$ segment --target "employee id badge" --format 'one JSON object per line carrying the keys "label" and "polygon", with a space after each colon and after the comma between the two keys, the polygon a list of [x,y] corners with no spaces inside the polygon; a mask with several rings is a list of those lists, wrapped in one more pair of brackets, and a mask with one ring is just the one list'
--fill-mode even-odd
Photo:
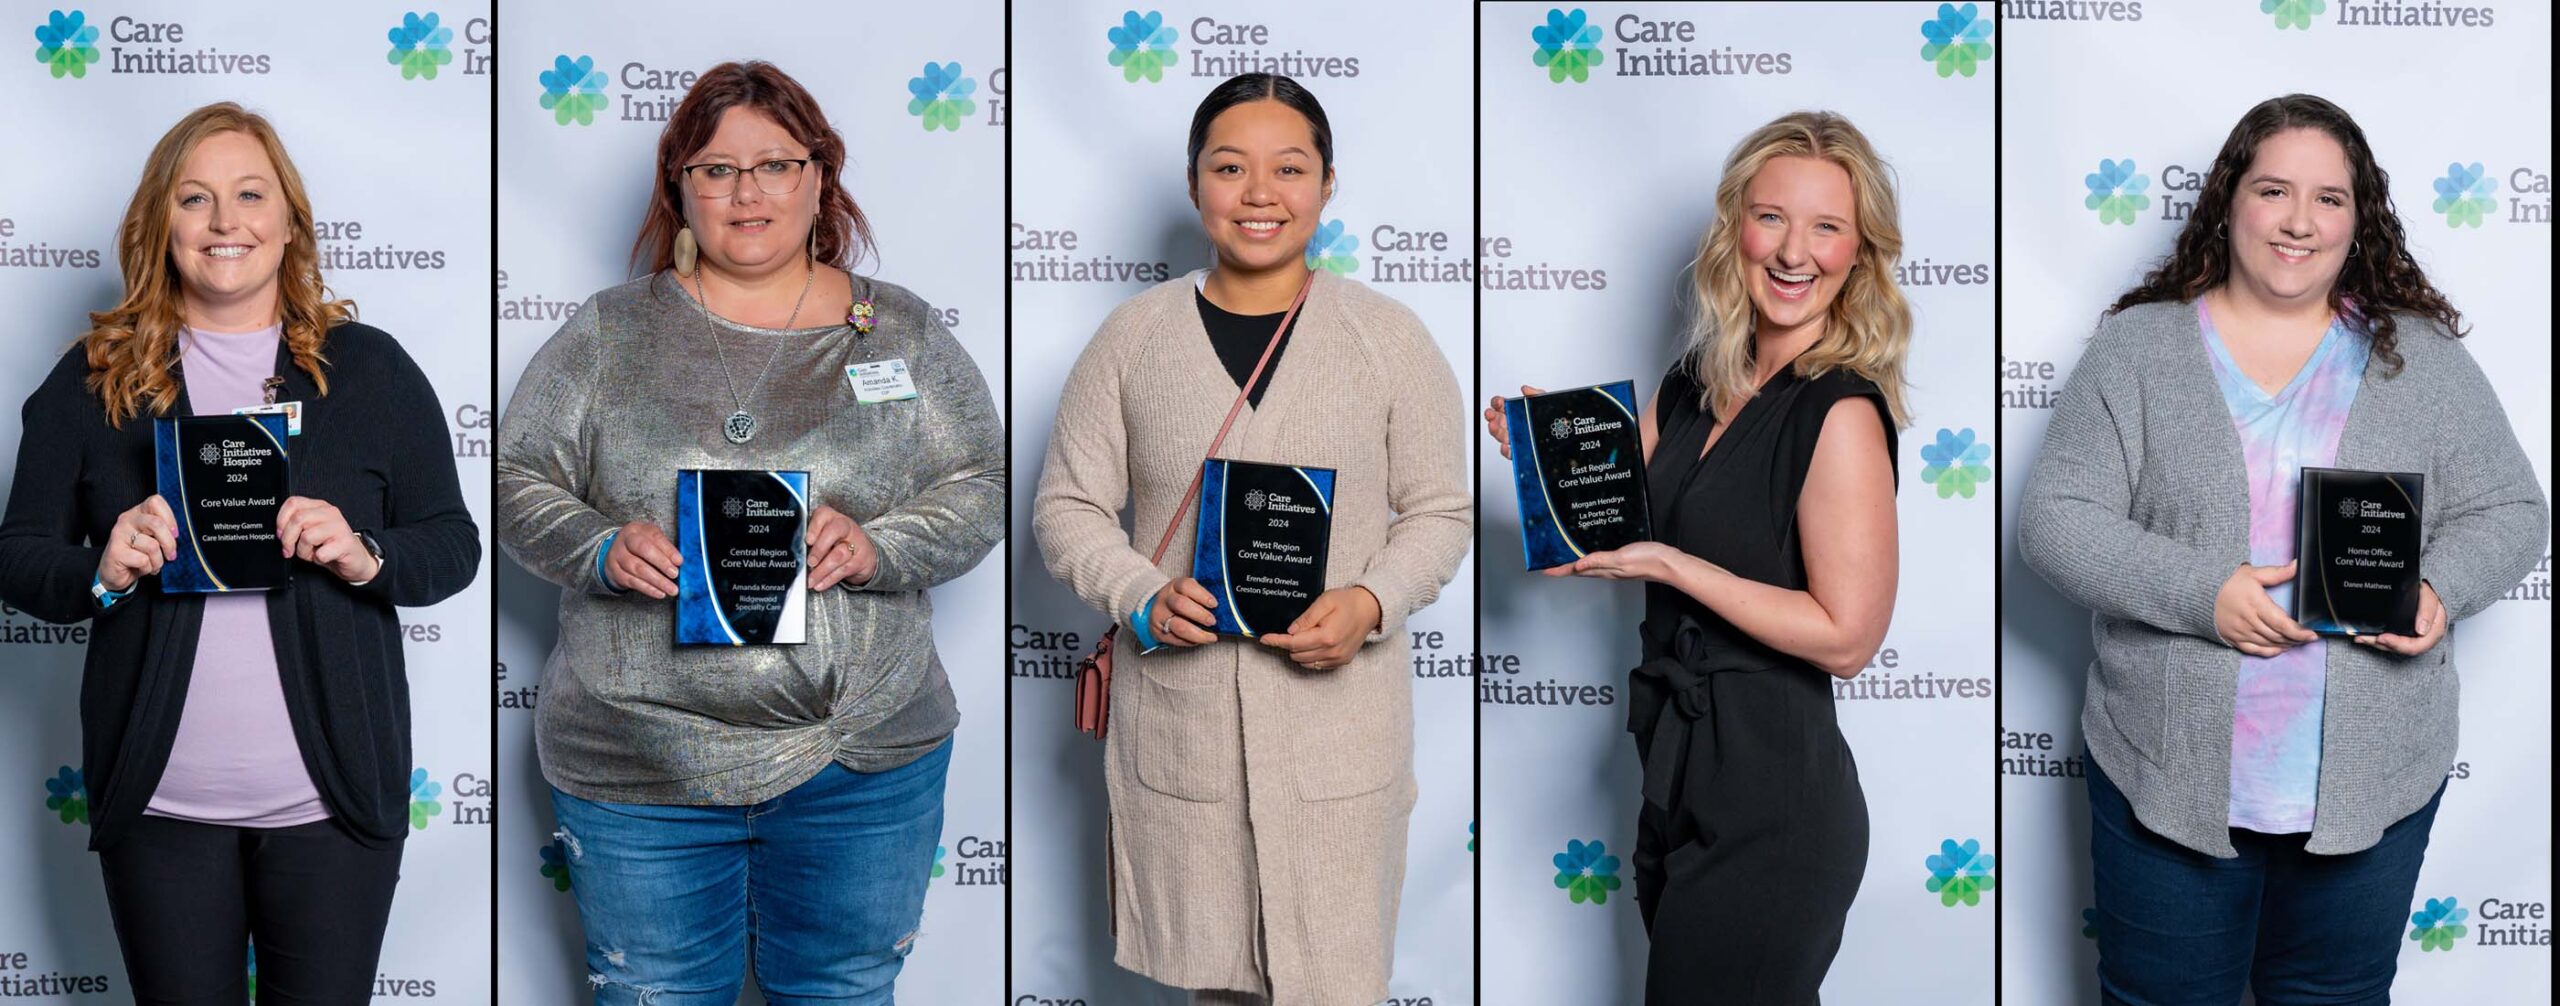
{"label": "employee id badge", "polygon": [[302,403],[298,401],[287,401],[233,409],[230,414],[237,415],[275,414],[284,416],[287,424],[288,436],[299,436],[302,432]]}
{"label": "employee id badge", "polygon": [[872,404],[915,399],[918,394],[907,364],[903,358],[851,364],[844,371],[859,403]]}

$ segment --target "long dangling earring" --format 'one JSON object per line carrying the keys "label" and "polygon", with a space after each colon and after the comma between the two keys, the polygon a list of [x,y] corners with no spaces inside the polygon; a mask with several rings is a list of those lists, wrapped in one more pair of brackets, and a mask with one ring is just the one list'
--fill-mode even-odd
{"label": "long dangling earring", "polygon": [[698,249],[697,241],[688,226],[680,229],[673,242],[672,258],[674,270],[679,276],[692,277],[697,265]]}

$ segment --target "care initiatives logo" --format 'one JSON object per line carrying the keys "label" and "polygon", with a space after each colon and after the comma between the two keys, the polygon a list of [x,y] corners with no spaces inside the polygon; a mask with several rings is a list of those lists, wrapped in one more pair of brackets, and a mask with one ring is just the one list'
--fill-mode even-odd
{"label": "care initiatives logo", "polygon": [[1554,855],[1553,862],[1557,872],[1554,879],[1555,886],[1567,892],[1570,901],[1575,904],[1605,904],[1610,893],[1621,888],[1618,857],[1607,854],[1604,841],[1596,840],[1588,842],[1569,840],[1565,850]]}
{"label": "care initiatives logo", "polygon": [[431,780],[427,768],[414,768],[410,780],[409,819],[413,830],[424,830],[433,818],[442,813],[443,808],[438,799],[443,790],[442,785]]}
{"label": "care initiatives logo", "polygon": [[1309,269],[1320,269],[1340,275],[1350,275],[1358,269],[1359,260],[1353,253],[1359,248],[1358,236],[1350,233],[1342,220],[1332,219],[1324,222],[1316,231],[1307,245],[1306,264]]}
{"label": "care initiatives logo", "polygon": [[387,55],[387,62],[400,67],[403,80],[436,79],[440,68],[453,62],[453,55],[449,47],[453,34],[452,28],[441,25],[438,13],[428,12],[422,17],[413,11],[404,14],[403,23],[388,30],[388,37],[393,47]]}
{"label": "care initiatives logo", "polygon": [[907,85],[912,98],[907,106],[908,114],[919,117],[926,132],[940,129],[956,132],[964,119],[974,114],[977,106],[971,97],[977,86],[977,81],[964,75],[961,64],[954,61],[947,63],[925,62],[921,75],[910,79]]}
{"label": "care initiatives logo", "polygon": [[88,66],[100,60],[100,54],[94,43],[100,34],[94,25],[87,24],[85,12],[80,10],[66,12],[55,10],[50,13],[47,23],[36,26],[34,33],[39,43],[35,59],[48,65],[51,76],[57,79],[66,76],[85,78]]}
{"label": "care initiatives logo", "polygon": [[2427,899],[2423,908],[2411,915],[2413,927],[2408,938],[2420,944],[2422,952],[2443,950],[2448,952],[2466,933],[2467,929],[2463,924],[2469,915],[2469,911],[2458,906],[2458,898],[2449,897],[2441,899]]}
{"label": "care initiatives logo", "polygon": [[2445,217],[2448,228],[2481,227],[2489,212],[2496,208],[2498,202],[2491,196],[2497,185],[2481,162],[2463,163],[2448,163],[2446,175],[2434,181],[2433,186],[2437,195],[2431,209]]}
{"label": "care initiatives logo", "polygon": [[2150,198],[2143,194],[2150,184],[2150,177],[2138,172],[2134,161],[2129,158],[2120,161],[2102,159],[2097,171],[2085,176],[2084,182],[2089,191],[2084,201],[2085,208],[2098,212],[2101,224],[2131,224],[2150,206]]}
{"label": "care initiatives logo", "polygon": [[1581,83],[1588,82],[1591,69],[1606,59],[1597,44],[1603,33],[1598,25],[1590,22],[1585,11],[1578,8],[1568,12],[1550,8],[1544,23],[1533,28],[1529,34],[1536,47],[1531,58],[1534,65],[1547,69],[1550,83],[1561,83],[1568,79]]}
{"label": "care initiatives logo", "polygon": [[1922,58],[1934,64],[1937,75],[1943,79],[1960,74],[1967,77],[1974,77],[1980,64],[1993,58],[1992,27],[1989,19],[1981,16],[1976,4],[1968,3],[1959,8],[1952,3],[1941,3],[1934,19],[1922,23],[1921,32],[1926,41],[1920,52]]}
{"label": "care initiatives logo", "polygon": [[1978,906],[1982,894],[1996,887],[1995,857],[1982,851],[1978,840],[1969,838],[1960,843],[1952,839],[1942,840],[1939,852],[1926,858],[1925,864],[1931,875],[1925,884],[1926,890],[1939,896],[1942,907],[1954,907],[1960,902],[1967,906]]}
{"label": "care initiatives logo", "polygon": [[593,125],[595,114],[611,103],[604,91],[607,75],[595,69],[595,59],[586,54],[575,58],[562,54],[556,56],[552,68],[541,73],[538,78],[545,91],[539,100],[541,108],[552,112],[556,124],[565,126],[573,121],[581,125]]}
{"label": "care initiatives logo", "polygon": [[1938,429],[1934,442],[1921,446],[1920,453],[1924,463],[1920,476],[1923,481],[1936,487],[1937,498],[1944,499],[1959,495],[1971,500],[1979,486],[1989,481],[1990,469],[1987,463],[1990,453],[1990,445],[1977,439],[1975,431],[1968,427],[1960,430]]}
{"label": "care initiatives logo", "polygon": [[2309,30],[2312,17],[2326,11],[2325,0],[2260,0],[2259,7],[2261,12],[2272,15],[2276,29],[2294,29]]}
{"label": "care initiatives logo", "polygon": [[61,766],[55,776],[45,780],[44,786],[47,793],[44,806],[56,815],[62,824],[87,823],[89,819],[89,805],[81,772],[68,766]]}
{"label": "care initiatives logo", "polygon": [[1106,36],[1113,46],[1106,59],[1110,65],[1121,69],[1124,81],[1133,83],[1143,78],[1151,82],[1161,82],[1165,69],[1178,62],[1179,54],[1176,47],[1179,37],[1177,31],[1166,23],[1161,11],[1150,11],[1142,16],[1134,10],[1124,11],[1121,23],[1107,31]]}
{"label": "care initiatives logo", "polygon": [[567,845],[556,835],[550,843],[540,848],[538,857],[540,864],[539,875],[551,883],[556,892],[568,892],[573,886],[572,875],[568,860]]}

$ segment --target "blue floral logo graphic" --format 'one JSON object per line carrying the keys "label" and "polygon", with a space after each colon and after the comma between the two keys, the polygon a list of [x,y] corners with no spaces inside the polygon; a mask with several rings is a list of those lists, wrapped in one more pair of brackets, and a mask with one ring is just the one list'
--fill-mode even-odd
{"label": "blue floral logo graphic", "polygon": [[1342,220],[1327,220],[1319,227],[1307,246],[1306,265],[1311,269],[1322,269],[1341,275],[1347,275],[1358,269],[1358,259],[1354,254],[1359,244],[1356,236],[1348,232]]}
{"label": "blue floral logo graphic", "polygon": [[442,807],[437,798],[441,793],[441,784],[429,780],[427,769],[414,767],[410,782],[410,795],[409,816],[413,829],[422,830],[428,826],[429,819],[441,813]]}
{"label": "blue floral logo graphic", "polygon": [[1921,49],[1922,58],[1934,63],[1937,75],[1944,79],[1959,74],[1970,78],[1976,74],[1979,64],[1992,58],[1993,48],[1990,42],[1992,27],[1989,19],[1981,17],[1976,4],[1968,3],[1959,8],[1949,3],[1940,3],[1935,18],[1922,24],[1920,30],[1927,41]]}
{"label": "blue floral logo graphic", "polygon": [[2150,203],[2148,196],[2141,194],[2148,188],[2149,178],[2135,170],[2135,162],[2130,159],[2119,161],[2102,159],[2098,171],[2087,175],[2084,180],[2089,192],[2084,203],[2086,208],[2098,211],[2102,223],[2132,224],[2140,212],[2147,209]]}
{"label": "blue floral logo graphic", "polygon": [[89,809],[82,773],[68,766],[61,766],[56,776],[45,780],[45,787],[48,794],[44,804],[47,809],[56,813],[63,824],[88,823]]}
{"label": "blue floral logo graphic", "polygon": [[1959,495],[1969,499],[1975,496],[1978,486],[1989,481],[1990,470],[1986,463],[1990,454],[1990,445],[1979,441],[1971,428],[1954,431],[1942,428],[1937,431],[1934,443],[1922,445],[1920,453],[1924,463],[1920,476],[1923,482],[1936,486],[1938,499]]}
{"label": "blue floral logo graphic", "polygon": [[2420,943],[2422,952],[2442,950],[2449,952],[2468,930],[2462,923],[2468,916],[2468,910],[2458,907],[2458,898],[2449,897],[2442,899],[2427,899],[2424,909],[2411,915],[2413,926],[2409,940]]}
{"label": "blue floral logo graphic", "polygon": [[1602,29],[1589,21],[1584,10],[1577,8],[1568,13],[1557,9],[1547,11],[1545,23],[1532,29],[1531,37],[1538,47],[1532,54],[1533,64],[1547,70],[1551,83],[1560,83],[1569,78],[1579,83],[1588,81],[1591,68],[1603,62],[1604,55],[1597,45]]}
{"label": "blue floral logo graphic", "polygon": [[931,866],[929,879],[937,879],[946,875],[946,869],[943,860],[948,851],[947,847],[937,845]]}
{"label": "blue floral logo graphic", "polygon": [[1579,840],[1569,840],[1566,850],[1554,855],[1553,862],[1557,870],[1554,882],[1557,888],[1566,890],[1572,903],[1606,904],[1609,893],[1620,888],[1621,880],[1616,875],[1619,865],[1618,857],[1607,855],[1604,842],[1597,840],[1586,843]]}
{"label": "blue floral logo graphic", "polygon": [[2479,161],[2468,164],[2450,163],[2445,177],[2435,180],[2433,185],[2438,197],[2433,204],[2434,211],[2444,215],[2449,228],[2471,227],[2479,229],[2488,213],[2497,206],[2491,195],[2497,184]]}
{"label": "blue floral logo graphic", "polygon": [[540,865],[539,874],[550,881],[557,892],[568,892],[572,886],[571,870],[567,861],[566,844],[556,836],[550,843],[539,850]]}
{"label": "blue floral logo graphic", "polygon": [[542,72],[538,78],[544,89],[539,106],[553,112],[556,124],[564,126],[574,121],[581,125],[593,125],[595,114],[610,102],[603,92],[606,75],[594,69],[593,56],[581,56],[573,60],[564,54],[556,56],[553,68]]}
{"label": "blue floral logo graphic", "polygon": [[253,942],[246,946],[246,975],[247,993],[250,1000],[254,1002],[256,998],[257,986],[257,972],[255,951]]}
{"label": "blue floral logo graphic", "polygon": [[1925,863],[1931,874],[1925,889],[1939,895],[1943,907],[1954,907],[1959,901],[1968,906],[1979,905],[1981,893],[1992,890],[1996,885],[1994,856],[1981,851],[1978,840],[1968,839],[1960,844],[1952,839],[1942,840],[1940,853],[1927,857]]}
{"label": "blue floral logo graphic", "polygon": [[926,63],[920,76],[909,79],[908,87],[912,97],[907,107],[909,114],[919,117],[927,133],[939,128],[956,132],[963,120],[975,112],[977,104],[970,98],[977,85],[975,80],[964,75],[960,63],[956,61],[945,64]]}
{"label": "blue floral logo graphic", "polygon": [[402,24],[389,30],[388,37],[393,47],[387,55],[387,62],[400,67],[403,79],[435,79],[440,67],[449,64],[453,57],[448,47],[453,33],[451,28],[440,26],[438,13],[430,12],[423,16],[410,12],[405,14]]}
{"label": "blue floral logo graphic", "polygon": [[67,75],[76,78],[85,78],[87,67],[101,58],[94,43],[99,33],[97,27],[85,23],[85,12],[76,9],[68,13],[55,9],[50,14],[48,22],[35,28],[34,33],[39,45],[35,59],[48,65],[51,76],[58,79]]}
{"label": "blue floral logo graphic", "polygon": [[1106,59],[1112,66],[1121,68],[1125,82],[1135,82],[1143,78],[1151,82],[1161,82],[1165,69],[1178,61],[1178,52],[1174,47],[1178,37],[1175,29],[1165,24],[1161,12],[1150,11],[1142,17],[1134,10],[1124,12],[1121,24],[1108,30],[1106,36],[1114,47]]}

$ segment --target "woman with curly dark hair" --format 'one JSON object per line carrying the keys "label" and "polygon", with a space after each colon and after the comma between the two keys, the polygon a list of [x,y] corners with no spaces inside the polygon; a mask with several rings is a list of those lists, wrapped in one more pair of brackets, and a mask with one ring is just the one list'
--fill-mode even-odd
{"label": "woman with curly dark hair", "polygon": [[[2020,551],[2032,567],[2093,614],[2095,649],[2084,708],[2101,991],[2107,1003],[2236,1003],[2247,985],[2262,1004],[2387,1002],[2400,934],[2456,743],[2457,691],[2450,626],[2500,598],[2538,558],[2548,514],[2532,468],[2481,370],[2462,347],[2462,319],[2411,257],[2382,171],[2358,125],[2332,102],[2291,94],[2252,107],[2228,135],[2170,255],[2108,311],[2059,400],[2020,509]],[[2420,474],[2424,483],[2416,631],[2323,638],[2290,617],[2300,471],[2309,466]]]}

